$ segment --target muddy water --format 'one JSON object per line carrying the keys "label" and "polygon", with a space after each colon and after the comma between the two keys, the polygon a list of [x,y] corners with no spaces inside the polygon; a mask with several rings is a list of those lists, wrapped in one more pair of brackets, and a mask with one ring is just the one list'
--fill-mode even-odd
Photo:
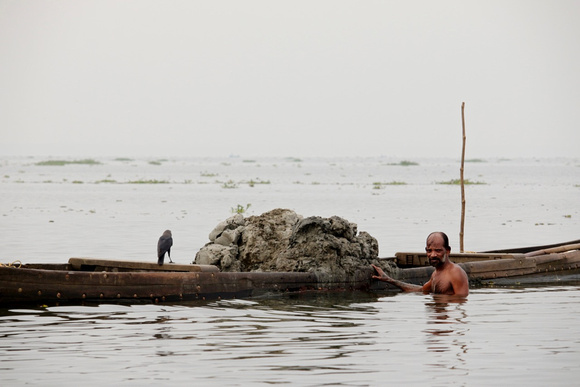
{"label": "muddy water", "polygon": [[[431,296],[402,293],[379,297],[371,294],[349,294],[176,305],[111,305],[0,310],[0,372],[3,385],[192,385],[261,385],[284,384],[308,386],[333,385],[497,385],[568,386],[578,381],[580,352],[580,283],[549,287],[473,289],[467,301],[459,304]],[[36,166],[46,158],[13,158],[0,161],[0,262],[62,262],[73,256],[82,256],[155,261],[155,244],[164,229],[172,229],[175,240],[173,259],[181,264],[191,261],[215,224],[232,215],[232,208],[250,205],[244,215],[260,214],[275,208],[290,208],[304,216],[342,216],[378,239],[382,257],[404,250],[421,250],[427,233],[436,229],[449,232],[453,250],[458,251],[459,186],[439,183],[457,179],[459,164],[452,160],[416,160],[418,165],[403,166],[390,159],[208,159],[134,160],[96,159],[97,165]],[[466,165],[466,178],[481,183],[467,186],[466,247],[470,251],[560,242],[580,238],[580,160],[556,159],[551,160],[487,160]]]}
{"label": "muddy water", "polygon": [[228,385],[237,386],[283,384],[307,386],[333,385],[356,386],[381,385],[505,385],[558,386],[573,385],[579,376],[578,363],[580,356],[580,286],[524,289],[475,289],[466,302],[458,304],[437,297],[412,294],[400,294],[378,298],[365,294],[306,298],[220,302],[203,305],[58,307],[4,311],[0,319],[0,356],[3,385],[149,385],[163,383],[178,385]]}

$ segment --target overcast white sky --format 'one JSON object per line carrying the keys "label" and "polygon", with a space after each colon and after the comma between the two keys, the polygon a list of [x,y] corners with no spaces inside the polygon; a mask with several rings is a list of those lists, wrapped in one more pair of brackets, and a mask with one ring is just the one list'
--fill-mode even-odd
{"label": "overcast white sky", "polygon": [[0,155],[105,156],[284,156],[388,156],[401,157],[442,156],[461,157],[461,101],[466,103],[467,157],[578,156],[580,137],[580,1],[411,1],[296,1],[114,1],[98,0],[46,1],[0,0]]}

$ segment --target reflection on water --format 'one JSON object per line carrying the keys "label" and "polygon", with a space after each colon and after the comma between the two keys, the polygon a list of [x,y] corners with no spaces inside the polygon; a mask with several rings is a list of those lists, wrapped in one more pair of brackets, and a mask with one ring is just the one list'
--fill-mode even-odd
{"label": "reflection on water", "polygon": [[432,353],[429,357],[428,364],[434,367],[439,367],[459,373],[466,374],[465,363],[466,354],[468,350],[468,344],[465,336],[467,327],[464,325],[467,317],[467,314],[463,304],[467,302],[467,298],[456,298],[445,295],[432,295],[432,300],[425,301],[426,311],[426,321],[428,328],[423,330],[427,334],[425,338],[425,343],[427,351]]}
{"label": "reflection on water", "polygon": [[258,385],[287,384],[308,386],[331,385],[351,386],[421,384],[433,386],[498,384],[509,385],[524,383],[534,386],[570,385],[578,376],[578,359],[580,355],[580,310],[576,307],[580,299],[580,286],[518,289],[473,289],[468,300],[455,300],[438,296],[402,293],[379,297],[364,293],[314,295],[254,300],[237,300],[180,305],[104,305],[91,307],[79,306],[2,310],[0,314],[0,368],[3,385],[35,384],[40,385],[143,385],[163,383],[188,386],[194,381],[202,385]]}

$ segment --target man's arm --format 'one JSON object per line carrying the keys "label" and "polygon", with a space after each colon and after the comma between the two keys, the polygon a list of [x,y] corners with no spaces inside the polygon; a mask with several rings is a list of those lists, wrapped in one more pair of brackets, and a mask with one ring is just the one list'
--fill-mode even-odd
{"label": "man's arm", "polygon": [[376,271],[378,275],[373,275],[372,278],[377,279],[381,281],[389,283],[399,288],[405,292],[425,292],[427,293],[431,291],[431,280],[422,286],[408,283],[394,279],[385,274],[383,270],[379,267],[371,264]]}
{"label": "man's arm", "polygon": [[469,294],[469,281],[466,273],[460,266],[456,265],[454,268],[451,278],[451,281],[454,292],[454,295],[465,297]]}

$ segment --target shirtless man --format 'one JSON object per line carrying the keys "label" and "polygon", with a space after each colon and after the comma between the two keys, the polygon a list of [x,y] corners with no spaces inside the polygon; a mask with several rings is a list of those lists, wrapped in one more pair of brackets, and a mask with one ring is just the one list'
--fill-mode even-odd
{"label": "shirtless man", "polygon": [[429,281],[422,286],[411,284],[396,280],[386,275],[382,269],[372,264],[378,275],[373,275],[372,278],[389,283],[398,287],[405,292],[419,292],[461,296],[464,297],[468,295],[469,291],[468,277],[462,268],[449,260],[450,249],[448,237],[444,232],[434,232],[429,235],[426,242],[426,252],[430,263],[435,269]]}

